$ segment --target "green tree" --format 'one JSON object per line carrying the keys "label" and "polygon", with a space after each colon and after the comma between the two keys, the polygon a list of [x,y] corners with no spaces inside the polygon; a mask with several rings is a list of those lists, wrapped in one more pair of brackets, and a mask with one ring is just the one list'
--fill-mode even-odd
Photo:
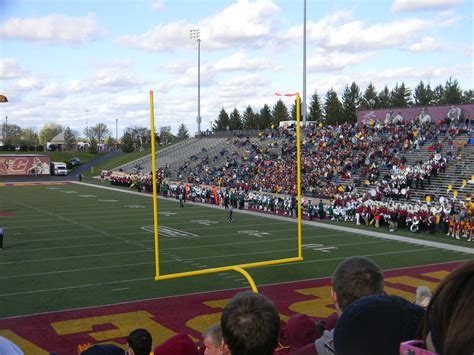
{"label": "green tree", "polygon": [[378,98],[378,102],[379,108],[388,108],[392,107],[391,104],[391,100],[390,91],[386,85],[383,90],[379,93]]}
{"label": "green tree", "polygon": [[92,138],[91,136],[90,141],[89,153],[93,154],[97,154],[98,152],[98,144],[97,140],[93,137]]}
{"label": "green tree", "polygon": [[463,94],[462,90],[459,85],[458,81],[455,78],[454,80],[450,77],[446,82],[444,87],[445,103],[448,104],[452,105],[457,104],[461,104],[463,100]]}
{"label": "green tree", "polygon": [[177,138],[180,139],[184,139],[189,138],[189,133],[187,127],[183,124],[185,123],[181,123],[178,129]]}
{"label": "green tree", "polygon": [[396,83],[395,87],[392,89],[390,97],[391,97],[391,106],[394,107],[407,107],[411,105],[411,90],[402,82],[400,86]]}
{"label": "green tree", "polygon": [[431,88],[429,82],[427,86],[422,82],[424,81],[420,81],[418,85],[415,87],[413,97],[415,106],[427,106],[433,103],[435,98],[433,90]]}
{"label": "green tree", "polygon": [[91,137],[95,138],[98,143],[100,144],[104,142],[106,137],[111,135],[111,131],[107,126],[106,124],[102,123],[98,123],[94,126],[89,128],[90,132],[89,130],[90,137]]}
{"label": "green tree", "polygon": [[73,150],[74,146],[77,142],[77,133],[68,126],[65,130],[64,133],[64,138],[66,146],[66,150],[71,151]]}
{"label": "green tree", "polygon": [[379,97],[378,97],[376,89],[372,82],[371,81],[365,90],[363,96],[361,100],[361,107],[364,109],[368,109],[379,108]]}
{"label": "green tree", "polygon": [[56,123],[46,123],[42,128],[39,133],[39,143],[43,145],[52,140],[55,136],[64,131],[64,127]]}
{"label": "green tree", "polygon": [[39,140],[38,135],[33,129],[29,128],[23,128],[25,129],[21,129],[20,139],[21,145],[30,146],[36,146],[39,144]]}
{"label": "green tree", "polygon": [[471,89],[463,92],[462,103],[465,104],[473,104],[474,102],[474,91]]}
{"label": "green tree", "polygon": [[15,124],[9,124],[7,125],[3,125],[2,129],[6,130],[6,138],[4,144],[7,146],[17,146],[21,145],[21,138],[22,128]]}
{"label": "green tree", "polygon": [[[291,114],[291,119],[295,121],[297,120],[296,102],[296,99],[295,99],[292,104],[290,111],[291,111],[290,116]],[[302,104],[300,100],[300,108],[299,106],[300,112],[300,119],[303,120],[302,115]],[[309,115],[308,118],[306,119],[309,119]]]}
{"label": "green tree", "polygon": [[219,114],[217,119],[214,123],[213,126],[213,131],[218,131],[227,130],[228,126],[230,129],[230,120],[229,116],[225,110],[226,109],[222,108]]}
{"label": "green tree", "polygon": [[309,105],[308,116],[309,117],[307,117],[309,121],[314,121],[318,122],[322,120],[323,118],[323,114],[322,109],[321,100],[317,92],[317,90],[315,90],[315,91],[311,97]]}
{"label": "green tree", "polygon": [[256,129],[257,127],[256,116],[251,106],[249,105],[244,112],[242,116],[242,120],[243,128],[246,129]]}
{"label": "green tree", "polygon": [[239,130],[243,128],[241,117],[239,112],[236,107],[235,109],[231,112],[229,120],[229,124],[230,130]]}
{"label": "green tree", "polygon": [[325,98],[324,107],[324,111],[326,119],[326,124],[335,124],[340,123],[344,121],[343,112],[343,108],[342,104],[339,99],[337,94],[334,89],[330,89],[327,93]]}
{"label": "green tree", "polygon": [[122,138],[121,139],[121,148],[124,153],[129,153],[134,151],[134,143],[132,134],[129,132],[125,132]]}
{"label": "green tree", "polygon": [[289,115],[288,110],[286,106],[281,99],[279,99],[274,106],[272,112],[272,124],[276,127],[278,127],[280,122],[289,120]]}
{"label": "green tree", "polygon": [[353,123],[357,122],[357,110],[360,104],[361,98],[361,93],[358,85],[353,81],[350,87],[346,85],[342,98],[343,109],[344,121],[348,121]]}
{"label": "green tree", "polygon": [[263,129],[270,128],[272,124],[272,117],[270,108],[266,103],[262,108],[259,113],[258,127],[259,129]]}
{"label": "green tree", "polygon": [[438,86],[436,86],[433,92],[434,96],[434,101],[439,105],[445,105],[446,103],[445,89],[444,88],[440,83]]}

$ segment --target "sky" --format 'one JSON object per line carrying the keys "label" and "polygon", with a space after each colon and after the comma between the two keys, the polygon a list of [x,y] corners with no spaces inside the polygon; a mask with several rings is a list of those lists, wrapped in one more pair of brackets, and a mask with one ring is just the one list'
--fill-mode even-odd
{"label": "sky", "polygon": [[[119,137],[127,126],[150,126],[149,90],[155,91],[155,127],[170,126],[175,133],[182,122],[192,134],[197,131],[197,110],[198,42],[190,38],[189,29],[199,29],[201,42],[201,130],[209,129],[223,107],[229,114],[235,107],[241,112],[249,105],[257,111],[266,103],[273,106],[278,99],[274,92],[303,92],[303,18],[304,0],[66,0],[0,0],[0,93],[8,97],[9,102],[0,106],[0,123],[8,116],[8,123],[39,130],[46,123],[55,122],[82,132],[87,125],[106,123],[114,134],[117,121]],[[464,90],[473,88],[473,2],[469,0],[344,0],[307,0],[307,103],[316,89],[321,97],[331,88],[340,94],[354,80],[363,90],[371,81],[379,91],[386,85],[390,88],[403,81],[412,89],[421,79],[433,87],[452,77],[458,80]],[[285,98],[287,106],[291,106],[291,98]]]}

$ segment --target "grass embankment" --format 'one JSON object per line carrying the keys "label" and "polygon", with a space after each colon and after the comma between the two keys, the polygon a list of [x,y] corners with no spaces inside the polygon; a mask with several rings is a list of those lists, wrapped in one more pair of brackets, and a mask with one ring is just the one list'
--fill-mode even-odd
{"label": "grass embankment", "polygon": [[130,162],[148,155],[151,153],[151,149],[145,149],[147,150],[128,153],[121,152],[109,159],[105,161],[94,166],[94,172],[87,171],[84,175],[90,177],[97,175],[103,170],[110,170],[119,166],[126,164]]}

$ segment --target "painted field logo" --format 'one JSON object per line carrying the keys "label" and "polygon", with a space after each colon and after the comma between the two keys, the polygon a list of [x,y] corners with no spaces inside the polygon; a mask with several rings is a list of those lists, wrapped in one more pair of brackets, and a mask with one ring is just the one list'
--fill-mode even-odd
{"label": "painted field logo", "polygon": [[[159,226],[159,235],[162,236],[177,238],[186,237],[198,237],[198,235],[188,232],[168,227],[164,226]],[[154,231],[154,226],[152,225],[150,226],[145,226],[140,229],[153,233]]]}

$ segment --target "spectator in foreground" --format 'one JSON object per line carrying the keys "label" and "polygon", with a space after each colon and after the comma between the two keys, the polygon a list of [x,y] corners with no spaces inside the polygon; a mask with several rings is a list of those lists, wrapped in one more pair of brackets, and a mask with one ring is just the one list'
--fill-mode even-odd
{"label": "spectator in foreground", "polygon": [[94,345],[85,350],[86,351],[81,352],[81,355],[125,355],[125,351],[121,348],[115,345],[111,344],[97,344],[99,345]]}
{"label": "spectator in foreground", "polygon": [[[338,265],[332,277],[332,288],[331,296],[335,306],[338,317],[344,312],[347,307],[355,301],[365,296],[374,295],[382,295],[384,286],[384,276],[382,271],[378,265],[366,257],[355,256],[346,259]],[[334,321],[334,316],[330,316],[326,321],[326,329],[321,337],[311,344],[307,345],[296,352],[295,355],[308,355],[312,354],[325,355],[329,355],[333,354]]]}
{"label": "spectator in foreground", "polygon": [[0,336],[0,355],[23,355],[24,353],[17,345],[8,339],[2,336]]}
{"label": "spectator in foreground", "polygon": [[[430,351],[442,355],[448,354],[465,355],[472,355],[474,352],[474,332],[472,327],[474,316],[473,306],[474,302],[474,260],[470,260],[454,271],[441,281],[432,297],[422,322],[421,338],[426,341],[425,347]],[[415,346],[422,346],[423,342],[408,342],[412,344],[402,344],[400,348],[404,351],[412,351],[413,354],[423,354],[422,349]]]}
{"label": "spectator in foreground", "polygon": [[138,328],[131,332],[127,338],[128,348],[128,355],[149,355],[151,351],[152,347],[152,336],[147,330]]}
{"label": "spectator in foreground", "polygon": [[203,345],[204,349],[200,352],[205,355],[220,355],[220,349],[222,341],[222,333],[221,328],[219,324],[215,324],[207,328],[203,333]]}
{"label": "spectator in foreground", "polygon": [[280,319],[278,311],[273,303],[263,295],[251,292],[243,292],[234,296],[224,309],[221,318],[221,325],[223,341],[221,347],[222,354],[227,355],[271,355],[277,346],[280,327]]}
{"label": "spectator in foreground", "polygon": [[199,352],[196,346],[189,336],[183,333],[180,333],[170,338],[160,345],[154,349],[154,355],[199,355]]}
{"label": "spectator in foreground", "polygon": [[423,308],[397,296],[381,295],[364,297],[352,303],[343,312],[337,323],[334,334],[334,350],[337,355],[399,355],[400,343],[414,338],[425,312]]}
{"label": "spectator in foreground", "polygon": [[432,296],[432,293],[430,289],[426,286],[419,286],[416,291],[416,299],[415,304],[416,304],[426,309],[428,305]]}

